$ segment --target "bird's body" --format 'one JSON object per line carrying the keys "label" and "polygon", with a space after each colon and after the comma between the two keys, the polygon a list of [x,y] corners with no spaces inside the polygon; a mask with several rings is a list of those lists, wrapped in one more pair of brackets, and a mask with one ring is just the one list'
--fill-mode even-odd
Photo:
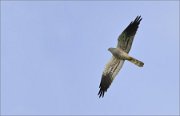
{"label": "bird's body", "polygon": [[124,63],[125,60],[127,60],[131,62],[140,67],[141,67],[145,64],[144,63],[128,55],[129,52],[131,48],[133,40],[141,20],[143,19],[139,16],[137,16],[135,20],[129,24],[127,28],[122,32],[118,38],[118,43],[116,48],[109,48],[108,50],[112,53],[112,57],[110,61],[107,63],[105,68],[103,72],[101,82],[99,88],[100,88],[99,93],[98,92],[99,97],[103,97],[105,92],[106,92],[109,87],[116,76],[122,67]]}
{"label": "bird's body", "polygon": [[118,59],[127,60],[128,58],[128,54],[125,52],[120,48],[109,48],[108,50],[111,52],[114,57]]}
{"label": "bird's body", "polygon": [[114,57],[120,60],[127,60],[131,62],[140,67],[141,67],[145,64],[144,63],[130,56],[124,51],[120,48],[109,48],[108,50],[111,52]]}

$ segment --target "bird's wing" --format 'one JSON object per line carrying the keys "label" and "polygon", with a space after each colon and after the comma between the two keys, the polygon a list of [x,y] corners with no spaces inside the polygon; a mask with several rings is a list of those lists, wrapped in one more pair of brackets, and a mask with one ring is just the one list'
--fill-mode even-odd
{"label": "bird's wing", "polygon": [[119,36],[118,38],[118,42],[117,47],[121,48],[122,49],[126,52],[129,53],[130,50],[132,45],[133,40],[139,25],[141,20],[142,20],[141,16],[137,16],[134,21],[131,22],[126,28]]}
{"label": "bird's wing", "polygon": [[106,92],[109,87],[114,79],[115,77],[118,73],[122,67],[124,62],[124,60],[118,59],[113,56],[112,56],[111,60],[107,63],[102,75],[101,81],[99,87],[100,88],[99,93],[98,92],[99,97],[103,97],[105,92]]}

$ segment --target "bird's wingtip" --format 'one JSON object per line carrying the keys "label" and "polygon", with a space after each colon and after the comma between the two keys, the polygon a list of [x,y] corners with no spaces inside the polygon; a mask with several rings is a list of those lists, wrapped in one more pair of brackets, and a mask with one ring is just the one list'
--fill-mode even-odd
{"label": "bird's wingtip", "polygon": [[103,99],[105,91],[101,89],[100,89],[98,93],[100,99],[102,97]]}
{"label": "bird's wingtip", "polygon": [[142,19],[141,15],[139,15],[135,18],[134,22],[140,22]]}

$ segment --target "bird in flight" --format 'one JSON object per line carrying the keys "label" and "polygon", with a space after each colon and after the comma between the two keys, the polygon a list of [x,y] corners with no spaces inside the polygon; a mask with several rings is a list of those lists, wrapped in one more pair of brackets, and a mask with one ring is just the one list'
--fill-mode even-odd
{"label": "bird in flight", "polygon": [[110,51],[112,55],[112,56],[111,60],[107,63],[103,72],[101,80],[99,87],[100,89],[98,93],[99,97],[104,97],[104,94],[110,86],[112,82],[122,67],[125,60],[127,60],[136,65],[140,67],[143,67],[144,63],[136,59],[131,56],[128,55],[129,52],[131,48],[132,44],[134,38],[139,25],[142,19],[141,16],[137,16],[134,21],[131,22],[119,36],[118,38],[118,42],[116,48],[108,48],[108,51]]}

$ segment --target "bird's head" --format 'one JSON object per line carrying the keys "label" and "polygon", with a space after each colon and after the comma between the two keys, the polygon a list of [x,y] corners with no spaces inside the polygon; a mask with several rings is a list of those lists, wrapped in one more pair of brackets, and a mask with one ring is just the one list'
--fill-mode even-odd
{"label": "bird's head", "polygon": [[108,51],[112,52],[115,48],[111,48],[113,47],[109,48],[108,47]]}

